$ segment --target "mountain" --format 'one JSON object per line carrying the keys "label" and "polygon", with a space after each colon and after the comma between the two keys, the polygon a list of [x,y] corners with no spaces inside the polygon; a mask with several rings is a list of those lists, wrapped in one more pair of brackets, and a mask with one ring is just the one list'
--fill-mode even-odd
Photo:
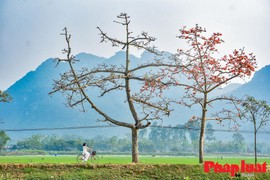
{"label": "mountain", "polygon": [[[97,114],[97,113],[91,110],[84,113],[75,108],[69,108],[65,105],[66,99],[62,94],[56,93],[50,97],[48,94],[52,89],[53,80],[56,80],[60,78],[60,73],[64,73],[68,70],[68,66],[60,63],[57,67],[54,59],[50,58],[45,61],[34,71],[28,73],[9,88],[8,88],[7,92],[9,92],[13,99],[11,103],[0,103],[0,117],[4,123],[0,125],[2,129],[10,130],[19,129],[54,128],[101,125],[106,125],[96,120],[101,118]],[[119,128],[112,128],[108,130],[104,128],[102,129],[86,129],[72,130],[50,131],[7,131],[7,134],[14,140],[31,135],[35,133],[54,134],[73,134],[90,137],[100,133],[103,135],[119,135]],[[75,58],[81,60],[76,65],[77,70],[78,69],[83,66],[90,67],[102,63],[108,63],[106,62],[116,63],[118,58],[124,58],[124,53],[119,52],[115,55],[108,59],[84,53],[78,54]],[[116,96],[108,98],[105,98],[99,101],[99,105],[102,103],[103,108],[115,116],[122,118],[124,118],[126,111],[118,111],[121,106],[114,104],[114,99],[118,98]],[[120,128],[120,131],[126,132],[126,129]]]}
{"label": "mountain", "polygon": [[243,84],[237,83],[233,83],[229,84],[223,88],[219,91],[219,94],[227,94],[235,90],[241,86]]}
{"label": "mountain", "polygon": [[270,65],[267,65],[255,73],[254,76],[251,81],[245,84],[231,92],[233,94],[239,97],[243,96],[247,94],[254,97],[259,100],[266,100],[270,105],[270,96],[269,92],[270,88]]}
{"label": "mountain", "polygon": [[[89,107],[87,112],[82,112],[77,108],[70,108],[65,105],[66,97],[60,93],[56,93],[51,96],[47,94],[52,90],[54,80],[60,79],[60,73],[68,72],[68,66],[64,63],[57,64],[53,58],[45,60],[35,71],[29,72],[22,78],[16,82],[7,90],[13,98],[12,103],[0,103],[0,118],[3,122],[0,129],[4,129],[14,142],[15,141],[34,134],[42,134],[75,135],[87,137],[87,138],[99,135],[110,136],[121,136],[130,133],[128,129],[120,127],[100,128],[93,128],[69,129],[53,131],[45,128],[58,128],[69,127],[107,125],[106,123],[98,121],[103,118]],[[270,66],[267,66],[256,72],[251,81],[243,85],[237,84],[231,84],[215,92],[217,94],[226,94],[231,93],[238,96],[241,96],[247,93],[254,96],[255,98],[268,100],[270,102],[268,91],[270,88]],[[107,113],[118,119],[125,121],[131,119],[131,115],[124,101],[125,99],[120,91],[99,99],[97,90],[92,90],[91,95],[98,106],[102,108]],[[76,70],[82,67],[93,67],[101,63],[112,64],[120,64],[121,60],[125,58],[125,53],[121,51],[109,58],[105,58],[85,53],[80,53],[75,58],[79,60],[75,65]],[[189,118],[195,114],[200,114],[200,109],[195,107],[191,109],[175,106],[171,116],[160,122],[164,125],[169,125],[184,124]],[[146,62],[154,56],[145,51],[140,57],[131,56],[131,67]],[[180,93],[173,90],[170,94],[175,96]],[[44,130],[26,131],[22,129],[42,129]]]}
{"label": "mountain", "polygon": [[[7,90],[13,99],[11,103],[0,103],[0,118],[3,122],[0,127],[0,131],[3,128],[13,141],[36,134],[55,134],[60,135],[71,134],[87,137],[91,137],[99,135],[108,136],[122,136],[129,132],[129,129],[120,127],[102,128],[87,128],[75,129],[51,130],[47,130],[45,129],[70,127],[95,126],[103,126],[109,124],[102,122],[101,123],[102,117],[93,110],[86,106],[88,111],[83,113],[79,108],[72,108],[65,106],[66,96],[60,93],[56,93],[52,95],[47,94],[52,91],[54,80],[60,79],[60,74],[69,71],[68,64],[62,62],[57,65],[56,61],[52,58],[46,60],[34,71],[28,73],[10,87]],[[99,90],[91,90],[91,96],[98,107],[102,106],[102,110],[116,119],[124,121],[130,120],[132,116],[128,109],[122,92],[114,92],[107,96],[99,98]],[[80,60],[74,64],[75,69],[79,70],[83,67],[94,67],[100,64],[109,64],[120,65],[125,58],[125,52],[121,51],[115,53],[115,55],[109,58],[99,57],[91,54],[83,53],[76,55],[76,59]],[[135,67],[136,65],[145,63],[150,59],[155,57],[149,53],[145,52],[138,58],[130,54],[131,66]],[[29,130],[27,129],[39,129],[37,130]]]}
{"label": "mountain", "polygon": [[[255,72],[254,76],[253,76],[252,80],[240,86],[238,85],[232,89],[232,91],[224,93],[227,95],[232,95],[236,97],[241,98],[245,96],[246,95],[253,96],[255,99],[260,100],[265,100],[270,106],[270,97],[269,93],[270,87],[270,65],[268,65]],[[241,131],[249,131],[249,133],[242,133],[242,134],[247,142],[253,142],[253,124],[249,122],[243,121],[238,121],[241,126],[239,129]],[[269,140],[268,134],[258,134],[258,142],[265,142]],[[259,133],[267,131],[269,132],[270,128],[269,124],[265,126],[259,130]],[[227,106],[223,103],[225,102],[220,102],[220,103],[215,106],[217,107],[222,107]],[[219,129],[221,129],[220,125],[214,125],[214,128]],[[223,133],[215,133],[217,134],[215,135],[220,134],[221,137],[225,138]]]}

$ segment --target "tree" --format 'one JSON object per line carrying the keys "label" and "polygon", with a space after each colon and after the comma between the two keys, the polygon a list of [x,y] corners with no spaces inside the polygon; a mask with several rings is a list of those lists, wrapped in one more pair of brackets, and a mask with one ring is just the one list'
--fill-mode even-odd
{"label": "tree", "polygon": [[[2,148],[4,146],[8,140],[10,140],[8,136],[7,137],[4,131],[0,131],[0,153]],[[13,99],[12,98],[8,93],[4,92],[3,93],[0,89],[0,103],[3,102],[9,102]],[[1,123],[1,118],[0,121]]]}
{"label": "tree", "polygon": [[[164,75],[159,84],[155,83],[155,88],[162,89],[166,88],[170,85],[183,88],[185,89],[185,93],[179,102],[177,103],[190,107],[194,105],[199,105],[202,114],[198,117],[194,116],[191,119],[192,122],[197,121],[200,123],[199,154],[199,162],[203,164],[204,150],[205,128],[207,120],[214,120],[218,122],[229,118],[222,119],[209,117],[207,112],[214,102],[226,100],[232,100],[235,98],[213,96],[212,92],[223,85],[227,84],[232,80],[236,78],[244,78],[251,75],[255,71],[256,63],[255,57],[252,53],[248,54],[245,53],[244,49],[235,50],[230,54],[219,57],[217,46],[225,41],[221,40],[222,33],[214,33],[208,37],[205,36],[206,30],[197,25],[195,27],[188,29],[185,27],[181,29],[179,38],[185,41],[188,46],[188,50],[179,49],[173,61],[177,66],[163,69],[162,73]],[[188,81],[183,81],[184,76]]]}
{"label": "tree", "polygon": [[8,93],[4,92],[3,93],[0,89],[0,102],[10,102],[12,99],[10,95]]}
{"label": "tree", "polygon": [[165,144],[161,143],[165,141],[164,139],[167,137],[162,137],[163,132],[162,134],[163,129],[162,128],[158,128],[157,125],[157,124],[155,121],[152,126],[154,127],[152,128],[151,129],[151,130],[149,134],[149,139],[152,143],[156,143],[155,146],[156,144],[155,148],[158,152],[159,151],[163,150],[164,147],[162,146]]}
{"label": "tree", "polygon": [[38,135],[33,135],[30,137],[23,140],[17,142],[17,145],[19,149],[26,149],[39,150],[43,149],[43,145],[42,141],[44,137],[43,135],[37,134]]}
{"label": "tree", "polygon": [[243,110],[242,108],[240,117],[252,123],[253,124],[254,142],[254,147],[255,165],[257,162],[257,135],[258,131],[270,121],[270,108],[266,101],[262,100],[257,100],[253,97],[251,96],[247,96],[245,100],[242,103]]}
{"label": "tree", "polygon": [[238,132],[237,132],[233,134],[233,138],[232,145],[233,143],[234,152],[237,152],[238,153],[242,151],[245,146],[245,140],[243,136]]}
{"label": "tree", "polygon": [[208,142],[215,140],[216,139],[214,135],[215,130],[213,130],[213,125],[209,123],[207,123],[206,128],[206,133],[205,131],[206,136],[206,140],[210,141]]}
{"label": "tree", "polygon": [[190,136],[192,146],[195,152],[199,151],[198,150],[199,133],[199,129],[200,129],[198,124],[190,122],[188,122],[184,125],[186,125],[187,128],[188,126],[188,131],[187,131],[189,134],[189,138]]}
{"label": "tree", "polygon": [[10,139],[6,134],[4,131],[0,131],[0,154],[1,152],[1,151],[6,144]]}
{"label": "tree", "polygon": [[[160,99],[154,98],[153,94],[140,92],[141,88],[136,89],[135,83],[144,85],[144,82],[149,81],[149,77],[145,76],[143,72],[150,71],[150,69],[166,66],[168,66],[159,60],[153,60],[144,64],[140,64],[135,67],[131,67],[130,48],[135,48],[145,50],[151,53],[158,54],[154,47],[150,47],[150,43],[156,40],[144,32],[137,36],[133,36],[129,28],[130,18],[127,14],[123,13],[116,17],[120,20],[115,22],[125,27],[125,40],[110,37],[98,27],[101,38],[101,42],[109,42],[116,47],[121,46],[124,51],[125,49],[125,58],[121,65],[117,64],[110,65],[106,64],[101,64],[94,68],[90,69],[83,67],[80,71],[76,70],[73,64],[78,60],[72,55],[70,41],[71,37],[68,33],[66,28],[63,29],[66,42],[68,47],[62,51],[67,57],[63,59],[57,58],[58,64],[61,62],[66,62],[65,64],[69,66],[70,71],[62,74],[60,80],[55,81],[53,91],[50,93],[60,92],[67,95],[68,106],[72,107],[80,105],[83,109],[87,108],[83,105],[86,103],[102,117],[104,122],[107,122],[118,126],[122,126],[131,129],[132,135],[132,162],[136,163],[139,162],[138,151],[138,131],[151,125],[151,121],[162,119],[163,115],[171,113],[168,107],[168,103],[165,98]],[[110,94],[114,91],[122,91],[125,96],[125,101],[133,120],[121,120],[113,117],[105,112],[102,107],[98,107],[91,96],[91,88],[97,88],[101,91],[100,98]],[[121,58],[117,63],[121,62]]]}
{"label": "tree", "polygon": [[145,139],[147,135],[147,129],[141,129],[143,130],[139,131],[139,138],[141,139]]}
{"label": "tree", "polygon": [[181,124],[177,125],[170,130],[172,134],[171,136],[172,140],[171,144],[175,147],[173,148],[176,149],[181,152],[179,153],[188,152],[190,148],[188,140],[186,134],[187,130],[186,132],[186,126],[184,125],[179,125]]}
{"label": "tree", "polygon": [[[68,147],[68,141],[56,135],[53,135],[45,137],[37,135],[34,135],[28,140],[32,141],[33,146],[34,144],[34,149],[43,149],[50,150],[48,149],[55,151],[60,151],[67,150],[71,147]],[[81,143],[80,145],[82,146]],[[38,142],[35,142],[36,141]]]}

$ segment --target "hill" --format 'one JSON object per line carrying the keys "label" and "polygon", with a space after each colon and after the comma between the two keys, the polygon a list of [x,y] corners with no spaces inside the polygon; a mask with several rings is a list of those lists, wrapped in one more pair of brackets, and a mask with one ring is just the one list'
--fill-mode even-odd
{"label": "hill", "polygon": [[[62,65],[56,66],[56,62],[51,58],[45,61],[34,71],[29,72],[22,78],[15,83],[7,90],[13,98],[12,103],[4,103],[0,104],[0,117],[4,123],[1,125],[1,129],[13,130],[20,129],[33,129],[37,128],[39,129],[67,127],[90,126],[103,125],[105,124],[97,121],[100,117],[94,112],[90,110],[87,112],[83,113],[77,109],[69,108],[65,105],[66,99],[62,94],[57,93],[52,96],[47,95],[52,89],[53,80],[56,80],[60,78],[60,73],[64,73],[68,70],[68,66]],[[80,135],[88,137],[99,134],[106,135],[117,135],[119,132],[119,128],[113,128],[108,131],[105,129],[87,129],[73,130],[51,131],[7,131],[10,137],[14,140],[31,135],[35,133],[54,134],[71,134]],[[110,58],[107,59],[89,54],[83,53],[77,55],[76,58],[80,60],[76,65],[77,70],[78,69],[83,66],[90,67],[99,63],[109,62],[113,62],[120,58],[124,57],[123,53],[119,52]],[[115,96],[99,101],[106,110],[111,112],[116,115],[123,117],[125,112],[119,110],[119,106],[113,104]],[[123,128],[120,131],[125,131]]]}
{"label": "hill", "polygon": [[[107,125],[106,123],[98,121],[101,117],[89,107],[87,112],[82,112],[75,108],[68,108],[65,104],[67,98],[60,93],[49,96],[48,94],[52,89],[53,80],[60,79],[60,74],[67,71],[68,67],[63,64],[57,66],[53,58],[50,58],[45,61],[34,71],[28,73],[14,84],[7,90],[13,98],[12,103],[4,103],[0,104],[0,117],[4,123],[1,125],[1,129],[5,129],[10,137],[14,141],[33,134],[44,134],[74,135],[90,137],[99,135],[108,136],[123,136],[130,131],[124,128],[96,128],[66,129],[55,131],[45,129],[52,128],[74,127],[95,126]],[[233,94],[240,97],[247,93],[259,99],[264,99],[270,102],[268,91],[270,88],[270,66],[267,66],[256,72],[251,81],[243,85],[237,84],[230,84],[224,88],[215,92],[215,94]],[[91,94],[98,106],[102,106],[105,112],[121,120],[131,119],[131,115],[125,104],[124,99],[121,93],[117,92],[103,98],[98,98],[98,91],[94,90]],[[81,53],[75,57],[80,61],[75,65],[76,69],[83,67],[92,67],[102,63],[111,64],[119,64],[119,59],[125,59],[125,52],[117,52],[114,56],[107,58],[99,57],[91,54]],[[169,118],[160,123],[166,125],[185,124],[189,118],[195,114],[199,114],[200,110],[195,107],[191,109],[175,106],[174,111]],[[150,58],[155,58],[150,54],[145,52],[139,57],[131,56],[132,65],[145,62]],[[174,91],[169,93],[175,95],[182,93]],[[26,129],[39,129],[39,131],[26,131]]]}
{"label": "hill", "polygon": [[251,81],[232,91],[231,94],[233,94],[240,97],[246,94],[253,96],[257,99],[260,100],[266,100],[270,105],[270,97],[269,93],[270,87],[270,65],[267,65],[255,73],[254,76]]}

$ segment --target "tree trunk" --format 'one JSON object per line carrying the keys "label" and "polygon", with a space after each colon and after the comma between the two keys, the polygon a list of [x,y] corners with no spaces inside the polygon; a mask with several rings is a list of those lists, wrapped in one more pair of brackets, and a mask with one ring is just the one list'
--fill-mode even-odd
{"label": "tree trunk", "polygon": [[252,118],[254,131],[254,154],[255,158],[254,156],[255,160],[255,165],[257,162],[257,143],[256,138],[257,132],[256,119],[254,114],[252,114]]}
{"label": "tree trunk", "polygon": [[204,153],[204,140],[205,130],[205,126],[206,122],[205,121],[205,117],[201,122],[200,136],[199,143],[199,163],[203,163]]}
{"label": "tree trunk", "polygon": [[139,163],[139,159],[138,144],[138,129],[134,128],[132,128],[132,162],[135,163]]}
{"label": "tree trunk", "polygon": [[204,160],[203,161],[204,155],[204,143],[205,137],[204,139],[205,132],[206,122],[207,106],[207,94],[204,94],[204,101],[202,110],[201,125],[200,133],[199,146],[199,163],[202,164]]}
{"label": "tree trunk", "polygon": [[257,164],[257,151],[256,138],[257,132],[256,134],[256,130],[255,128],[254,135],[254,148],[255,160],[255,164]]}

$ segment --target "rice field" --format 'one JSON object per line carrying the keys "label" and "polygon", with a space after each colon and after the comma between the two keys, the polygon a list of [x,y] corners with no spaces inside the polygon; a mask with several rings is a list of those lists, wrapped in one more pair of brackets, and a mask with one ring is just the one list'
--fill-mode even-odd
{"label": "rice field", "polygon": [[[77,163],[76,159],[76,155],[60,155],[56,156],[48,155],[40,155],[30,156],[0,156],[0,164],[3,163],[40,163],[45,164],[43,163],[62,164],[73,164]],[[164,156],[140,156],[140,163],[145,164],[189,164],[194,165],[198,164],[198,157],[194,157]],[[254,157],[223,157],[211,156],[207,156],[204,160],[218,162],[221,164],[240,164],[241,160],[245,160],[247,164],[248,163],[254,163]],[[131,163],[131,156],[125,155],[99,155],[99,164],[127,164]],[[265,163],[270,164],[270,157],[266,157],[264,158],[258,158],[258,163],[267,162]],[[88,163],[91,164],[90,160]]]}

